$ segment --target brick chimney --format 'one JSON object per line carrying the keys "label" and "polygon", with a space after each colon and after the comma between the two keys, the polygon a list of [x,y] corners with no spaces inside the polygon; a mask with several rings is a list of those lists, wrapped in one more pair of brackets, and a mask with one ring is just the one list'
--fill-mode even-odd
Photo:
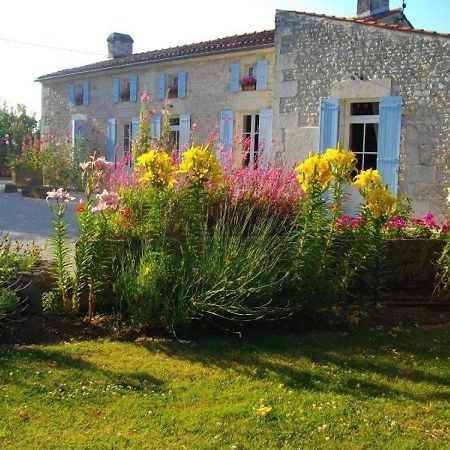
{"label": "brick chimney", "polygon": [[114,32],[109,35],[107,39],[108,47],[108,59],[116,58],[133,55],[133,44],[134,42],[130,35]]}
{"label": "brick chimney", "polygon": [[357,15],[360,17],[366,17],[374,15],[385,12],[389,10],[389,0],[358,0],[357,7]]}

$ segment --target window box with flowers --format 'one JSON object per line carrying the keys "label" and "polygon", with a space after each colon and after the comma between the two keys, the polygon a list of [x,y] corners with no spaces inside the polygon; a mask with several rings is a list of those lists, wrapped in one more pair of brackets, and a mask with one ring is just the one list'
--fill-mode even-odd
{"label": "window box with flowers", "polygon": [[249,91],[256,90],[256,78],[252,76],[248,75],[250,76],[246,76],[240,80],[240,84],[242,88],[243,91]]}

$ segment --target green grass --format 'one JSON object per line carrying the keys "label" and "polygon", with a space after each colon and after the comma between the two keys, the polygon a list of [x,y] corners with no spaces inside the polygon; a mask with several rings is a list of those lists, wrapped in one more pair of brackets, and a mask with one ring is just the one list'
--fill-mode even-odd
{"label": "green grass", "polygon": [[229,449],[317,449],[413,449],[446,448],[450,445],[450,331],[448,326],[419,329],[395,329],[389,332],[380,330],[346,334],[329,332],[244,339],[226,338],[209,338],[204,342],[181,344],[166,340],[132,343],[94,341],[46,346],[0,349],[0,448],[50,448]]}

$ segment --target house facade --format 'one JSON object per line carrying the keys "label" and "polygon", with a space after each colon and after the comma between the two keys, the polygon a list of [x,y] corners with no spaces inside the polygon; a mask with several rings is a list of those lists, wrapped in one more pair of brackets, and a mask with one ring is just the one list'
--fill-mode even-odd
{"label": "house facade", "polygon": [[[177,91],[171,100],[171,126],[174,143],[181,149],[188,143],[192,122],[198,123],[198,140],[204,140],[211,129],[217,129],[224,150],[233,149],[236,163],[241,163],[239,145],[233,145],[244,137],[252,139],[252,154],[243,164],[253,164],[262,150],[270,160],[289,166],[302,159],[312,151],[322,151],[340,143],[356,152],[359,168],[378,168],[393,193],[410,197],[417,213],[440,210],[448,184],[449,126],[450,35],[414,29],[401,9],[389,9],[389,0],[358,0],[355,18],[344,18],[291,11],[276,11],[275,30],[238,36],[164,50],[132,55],[132,40],[129,36],[114,34],[109,37],[110,60],[39,77],[43,87],[42,130],[60,136],[69,132],[74,140],[80,132],[94,146],[105,148],[108,159],[113,159],[126,148],[136,130],[140,92],[149,92],[157,110],[152,120],[152,132],[158,137],[162,102],[167,92]],[[257,83],[247,91],[239,82],[251,75]]]}

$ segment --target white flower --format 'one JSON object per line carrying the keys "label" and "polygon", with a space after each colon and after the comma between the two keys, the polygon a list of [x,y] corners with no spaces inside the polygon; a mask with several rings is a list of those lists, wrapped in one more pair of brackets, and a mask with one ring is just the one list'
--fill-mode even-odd
{"label": "white flower", "polygon": [[58,190],[53,189],[52,191],[47,192],[47,195],[46,200],[55,200],[59,202],[66,202],[70,201],[75,200],[75,197],[70,196],[69,193],[62,188],[56,189]]}

